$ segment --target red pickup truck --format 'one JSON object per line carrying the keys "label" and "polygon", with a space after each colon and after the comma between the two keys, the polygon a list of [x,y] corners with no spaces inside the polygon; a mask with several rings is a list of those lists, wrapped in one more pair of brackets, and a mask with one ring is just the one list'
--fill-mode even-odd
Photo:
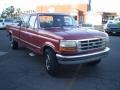
{"label": "red pickup truck", "polygon": [[44,56],[46,70],[51,74],[55,74],[57,71],[60,64],[76,64],[87,63],[91,65],[95,65],[99,63],[103,57],[105,57],[108,53],[110,49],[108,47],[109,38],[107,34],[104,32],[96,31],[98,30],[82,29],[81,27],[77,26],[75,21],[70,15],[59,13],[34,13],[36,14],[31,14],[24,16],[22,22],[17,26],[7,26],[7,30],[9,33],[11,40],[12,43],[11,44],[12,49],[18,49],[19,45],[23,45],[36,53],[40,54]]}

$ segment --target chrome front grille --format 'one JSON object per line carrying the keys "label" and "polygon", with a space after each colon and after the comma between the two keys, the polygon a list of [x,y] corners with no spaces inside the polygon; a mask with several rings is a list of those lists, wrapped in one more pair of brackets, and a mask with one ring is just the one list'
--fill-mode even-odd
{"label": "chrome front grille", "polygon": [[80,51],[87,51],[97,49],[101,49],[105,48],[106,44],[105,42],[105,38],[94,38],[90,39],[82,40],[78,41],[78,47]]}

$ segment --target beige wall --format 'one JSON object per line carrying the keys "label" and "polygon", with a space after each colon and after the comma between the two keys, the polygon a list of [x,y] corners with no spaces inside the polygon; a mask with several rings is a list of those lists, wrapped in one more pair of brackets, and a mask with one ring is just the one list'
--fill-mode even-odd
{"label": "beige wall", "polygon": [[93,12],[89,12],[85,13],[84,17],[85,15],[85,21],[84,19],[85,23],[89,23],[95,25],[102,25],[102,14],[101,13]]}
{"label": "beige wall", "polygon": [[54,8],[54,11],[57,12],[68,13],[72,13],[70,12],[74,10],[72,9],[80,10],[86,12],[87,10],[87,6],[89,5],[85,4],[80,4],[76,5],[75,6],[73,5],[43,5],[37,6],[36,11],[39,12],[49,12],[50,7],[51,8]]}

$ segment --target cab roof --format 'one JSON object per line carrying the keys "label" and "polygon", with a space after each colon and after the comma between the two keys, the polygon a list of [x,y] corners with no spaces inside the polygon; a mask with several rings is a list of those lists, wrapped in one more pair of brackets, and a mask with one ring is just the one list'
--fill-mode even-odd
{"label": "cab roof", "polygon": [[26,14],[29,15],[37,15],[35,14],[40,15],[68,15],[70,14],[62,13],[33,13],[31,14]]}

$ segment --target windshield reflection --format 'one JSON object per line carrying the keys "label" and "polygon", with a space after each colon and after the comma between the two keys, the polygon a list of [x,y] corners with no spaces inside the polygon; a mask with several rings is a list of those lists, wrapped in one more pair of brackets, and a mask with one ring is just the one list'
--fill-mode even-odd
{"label": "windshield reflection", "polygon": [[68,27],[72,26],[72,27],[77,25],[76,22],[72,16],[66,15],[46,15],[48,16],[41,15],[40,17],[39,15],[40,22],[40,26],[41,28],[45,28],[58,27]]}

